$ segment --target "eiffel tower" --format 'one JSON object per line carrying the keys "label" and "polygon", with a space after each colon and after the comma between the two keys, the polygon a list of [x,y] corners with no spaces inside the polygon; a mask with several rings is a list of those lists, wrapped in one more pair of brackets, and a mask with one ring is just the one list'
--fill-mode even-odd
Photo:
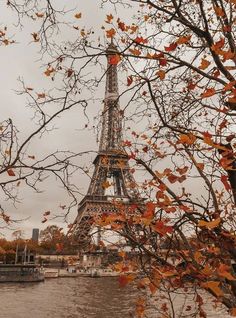
{"label": "eiffel tower", "polygon": [[94,225],[94,217],[98,215],[117,212],[117,207],[113,201],[122,201],[125,205],[129,205],[137,201],[139,196],[136,184],[130,169],[128,161],[128,156],[123,147],[122,142],[122,119],[123,115],[119,105],[118,77],[117,70],[117,63],[115,61],[119,53],[116,46],[112,42],[108,47],[106,51],[107,62],[106,79],[105,95],[103,111],[101,116],[102,126],[98,153],[93,163],[95,167],[93,174],[87,193],[78,206],[78,213],[73,225],[72,230],[75,239],[80,249],[85,249],[91,241],[91,231]]}

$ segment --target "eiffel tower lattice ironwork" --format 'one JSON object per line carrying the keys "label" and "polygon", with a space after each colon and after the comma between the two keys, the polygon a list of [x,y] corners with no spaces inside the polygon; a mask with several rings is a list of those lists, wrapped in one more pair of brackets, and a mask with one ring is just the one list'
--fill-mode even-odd
{"label": "eiffel tower lattice ironwork", "polygon": [[122,144],[122,113],[119,104],[118,79],[116,58],[119,53],[115,45],[111,42],[106,51],[107,60],[106,83],[104,105],[102,116],[102,127],[98,154],[93,162],[95,167],[91,181],[87,193],[78,206],[78,213],[74,223],[72,231],[80,249],[87,245],[91,239],[89,234],[93,226],[93,222],[94,216],[105,213],[116,212],[117,207],[114,203],[114,200],[122,201],[125,204],[129,205],[137,200],[139,196],[134,178],[130,170],[127,153],[124,150]]}

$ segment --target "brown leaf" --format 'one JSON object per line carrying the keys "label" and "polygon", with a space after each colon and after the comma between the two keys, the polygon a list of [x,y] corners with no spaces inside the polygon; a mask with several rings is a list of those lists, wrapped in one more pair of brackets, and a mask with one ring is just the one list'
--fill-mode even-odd
{"label": "brown leaf", "polygon": [[45,98],[46,97],[45,93],[38,93],[37,96],[38,94],[38,99]]}
{"label": "brown leaf", "polygon": [[128,76],[127,79],[127,86],[130,86],[133,82],[133,77],[132,76]]}
{"label": "brown leaf", "polygon": [[49,76],[56,70],[52,67],[48,67],[46,71],[43,73],[47,76]]}
{"label": "brown leaf", "polygon": [[35,32],[31,34],[33,36],[34,42],[39,42],[39,37],[38,33],[35,33]]}
{"label": "brown leaf", "polygon": [[82,13],[80,11],[78,14],[77,12],[74,16],[76,19],[80,19],[82,17]]}
{"label": "brown leaf", "polygon": [[223,184],[227,192],[228,190],[228,193],[231,189],[231,187],[228,181],[228,176],[224,175],[221,176],[221,181]]}
{"label": "brown leaf", "polygon": [[44,15],[44,13],[41,13],[37,12],[36,15],[37,17],[42,18]]}
{"label": "brown leaf", "polygon": [[13,170],[12,169],[8,169],[7,172],[9,176],[15,176],[15,174]]}

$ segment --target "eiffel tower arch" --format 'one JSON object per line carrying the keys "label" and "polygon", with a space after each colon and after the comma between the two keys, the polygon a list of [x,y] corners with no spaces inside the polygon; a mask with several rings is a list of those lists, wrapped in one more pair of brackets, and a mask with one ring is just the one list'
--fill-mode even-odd
{"label": "eiffel tower arch", "polygon": [[94,226],[94,218],[99,215],[113,213],[117,211],[117,205],[114,204],[114,201],[120,201],[124,204],[129,206],[133,203],[138,201],[139,195],[135,181],[128,162],[129,158],[122,145],[122,120],[123,116],[120,108],[119,101],[118,80],[117,63],[112,63],[112,59],[119,53],[115,45],[111,42],[106,51],[107,60],[106,81],[105,94],[103,111],[101,116],[102,126],[98,153],[94,161],[94,171],[87,193],[78,206],[78,213],[71,230],[80,250],[86,249],[91,241],[91,232]]}

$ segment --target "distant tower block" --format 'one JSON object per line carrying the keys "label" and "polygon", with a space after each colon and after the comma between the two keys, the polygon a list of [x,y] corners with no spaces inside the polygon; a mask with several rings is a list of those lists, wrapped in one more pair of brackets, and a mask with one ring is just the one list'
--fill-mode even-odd
{"label": "distant tower block", "polygon": [[116,58],[119,53],[115,45],[111,42],[106,51],[107,60],[106,81],[105,94],[103,111],[101,117],[102,126],[98,153],[93,163],[95,167],[87,193],[78,206],[78,214],[70,231],[72,232],[80,250],[85,250],[91,240],[91,232],[94,227],[93,220],[97,215],[113,213],[117,211],[117,206],[114,205],[113,201],[119,201],[124,203],[128,207],[135,202],[140,202],[140,199],[136,184],[130,169],[128,161],[129,159],[127,154],[124,150],[122,143],[122,123],[123,111],[120,110],[119,102],[118,79]]}
{"label": "distant tower block", "polygon": [[37,242],[38,242],[39,238],[39,229],[38,228],[34,228],[32,231],[32,241]]}

